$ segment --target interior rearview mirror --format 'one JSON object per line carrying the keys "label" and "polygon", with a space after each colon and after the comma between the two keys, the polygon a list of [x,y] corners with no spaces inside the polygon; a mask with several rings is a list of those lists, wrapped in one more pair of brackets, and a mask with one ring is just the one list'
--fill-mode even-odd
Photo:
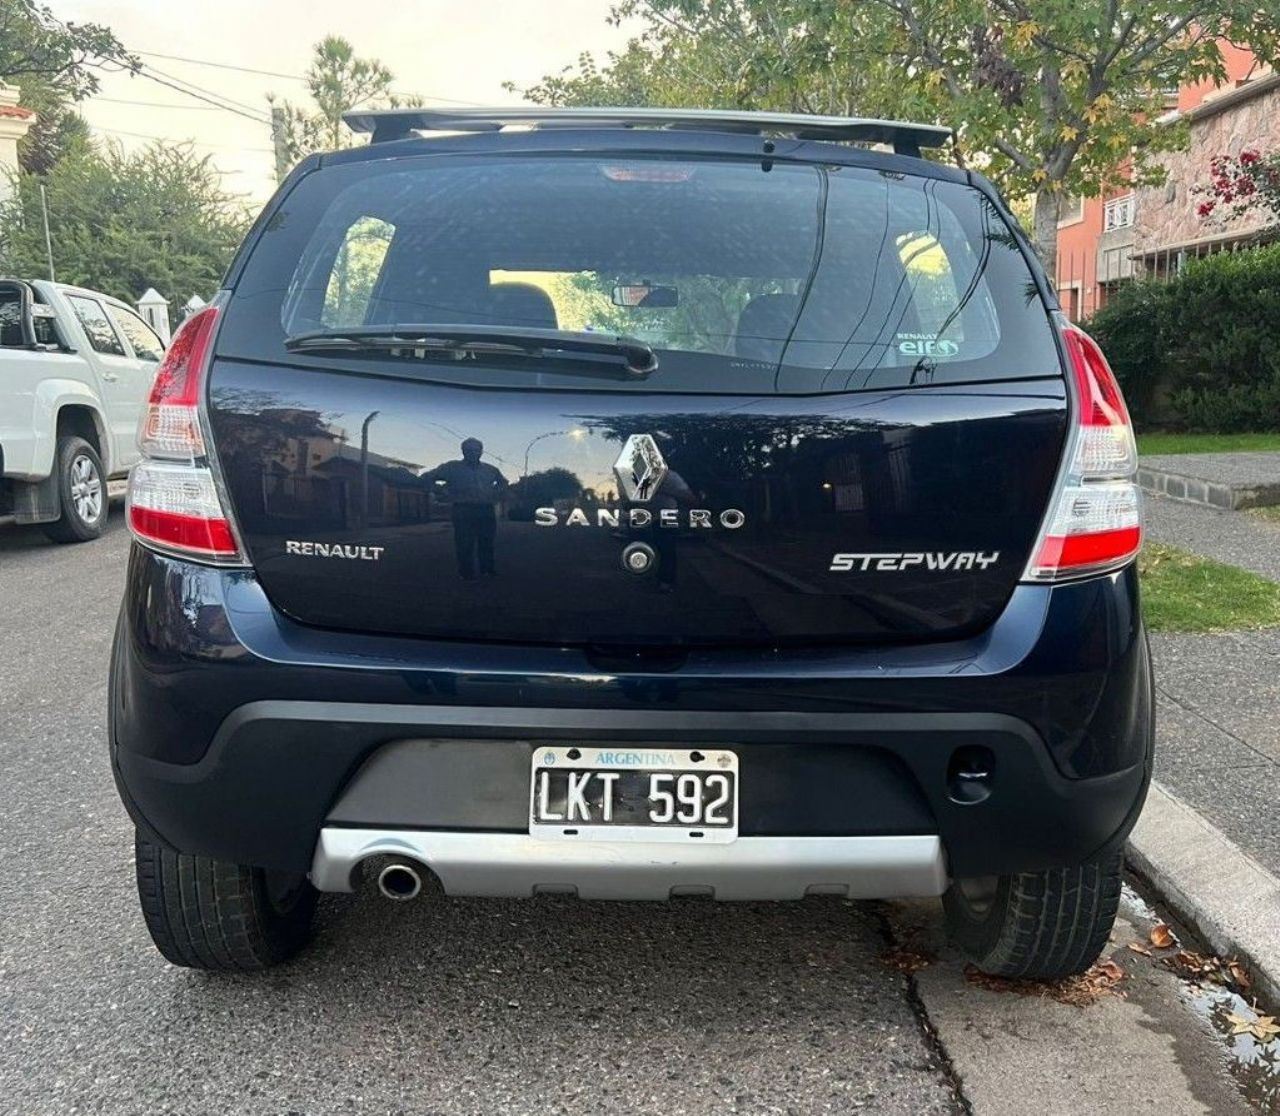
{"label": "interior rearview mirror", "polygon": [[645,283],[615,285],[612,290],[612,303],[618,306],[649,309],[654,308],[672,308],[679,305],[679,297],[677,288],[670,286],[658,286]]}

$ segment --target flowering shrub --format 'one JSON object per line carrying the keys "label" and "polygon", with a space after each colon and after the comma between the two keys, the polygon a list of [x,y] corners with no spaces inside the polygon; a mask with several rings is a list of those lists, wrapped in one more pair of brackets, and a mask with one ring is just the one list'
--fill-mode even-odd
{"label": "flowering shrub", "polygon": [[1280,218],[1280,154],[1263,155],[1256,150],[1244,149],[1236,156],[1218,155],[1211,160],[1209,184],[1195,188],[1195,193],[1204,196],[1197,206],[1197,213],[1201,218],[1220,217],[1239,217],[1258,211],[1263,211],[1271,222]]}

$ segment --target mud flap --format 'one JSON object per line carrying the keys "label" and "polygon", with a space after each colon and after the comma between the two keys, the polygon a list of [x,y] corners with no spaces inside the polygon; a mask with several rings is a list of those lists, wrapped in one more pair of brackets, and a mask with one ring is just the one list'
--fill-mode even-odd
{"label": "mud flap", "polygon": [[57,521],[61,514],[60,493],[57,472],[38,482],[12,482],[12,512],[17,524],[35,524]]}

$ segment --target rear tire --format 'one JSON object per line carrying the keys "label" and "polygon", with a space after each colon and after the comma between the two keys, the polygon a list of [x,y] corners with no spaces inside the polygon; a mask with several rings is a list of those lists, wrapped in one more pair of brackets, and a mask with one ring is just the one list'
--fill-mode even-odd
{"label": "rear tire", "polygon": [[73,543],[89,541],[100,536],[107,517],[108,503],[107,483],[98,453],[89,442],[79,436],[60,436],[57,441],[54,462],[61,512],[59,520],[44,525],[43,530],[51,540],[61,543]]}
{"label": "rear tire", "polygon": [[308,942],[317,893],[303,874],[288,876],[258,868],[173,852],[138,835],[135,840],[135,857],[139,898],[148,930],[158,950],[175,965],[221,972],[253,972],[265,969],[296,955]]}
{"label": "rear tire", "polygon": [[1122,881],[1122,854],[1118,851],[1099,860],[1077,866],[978,880],[955,880],[944,896],[949,933],[982,971],[995,976],[1047,980],[1083,973],[1095,962],[1106,945],[1118,910]]}

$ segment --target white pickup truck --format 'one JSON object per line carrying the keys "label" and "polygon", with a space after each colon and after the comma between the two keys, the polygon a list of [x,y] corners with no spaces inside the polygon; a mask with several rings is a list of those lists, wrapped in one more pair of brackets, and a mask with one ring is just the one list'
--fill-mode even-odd
{"label": "white pickup truck", "polygon": [[125,474],[137,458],[136,431],[165,344],[146,322],[125,303],[101,293],[50,282],[1,279],[0,284],[0,522],[41,523],[49,536],[59,542],[87,541],[100,535],[107,516],[107,479]]}

